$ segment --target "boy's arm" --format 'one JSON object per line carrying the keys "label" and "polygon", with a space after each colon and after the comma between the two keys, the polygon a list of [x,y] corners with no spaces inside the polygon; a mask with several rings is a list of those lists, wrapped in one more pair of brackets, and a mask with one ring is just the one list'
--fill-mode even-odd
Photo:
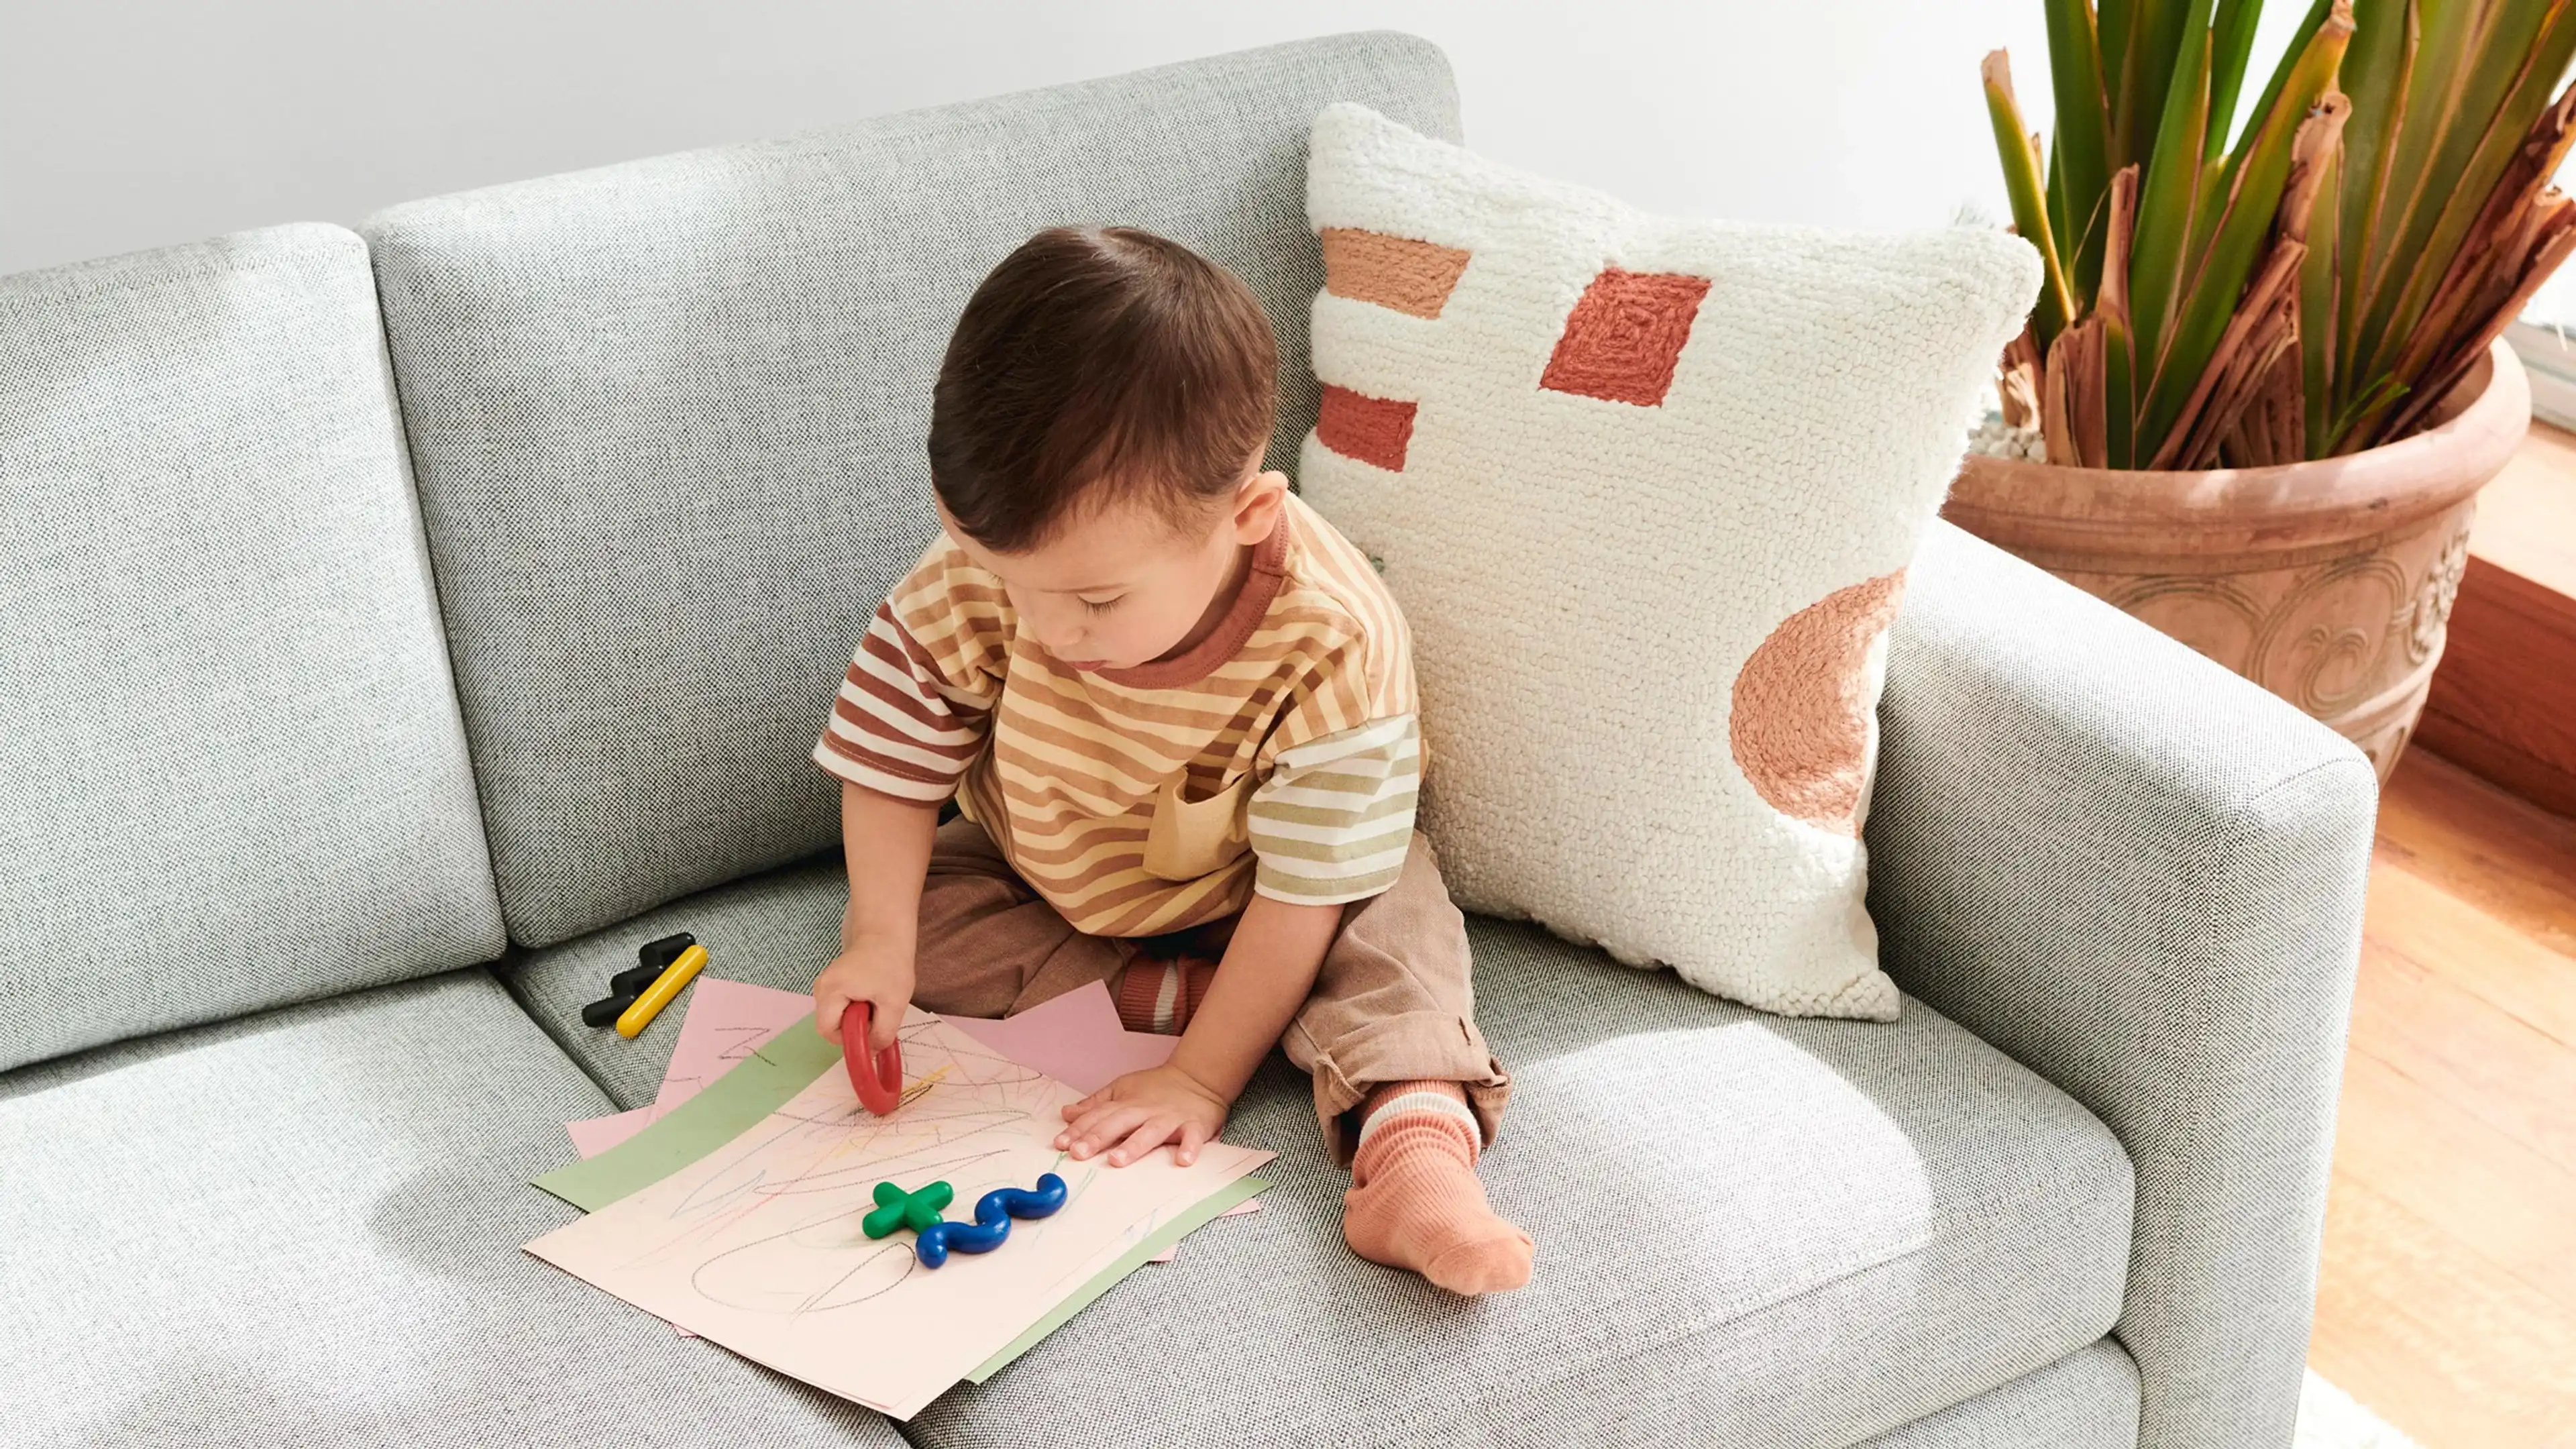
{"label": "boy's arm", "polygon": [[1170,1063],[1229,1104],[1241,1092],[1307,998],[1343,916],[1343,906],[1294,904],[1256,893],[1246,907],[1204,998],[1195,1010]]}
{"label": "boy's arm", "polygon": [[843,836],[852,896],[843,921],[840,952],[814,981],[817,1030],[835,1041],[848,1003],[864,1000],[873,1008],[868,1047],[879,1050],[893,1042],[914,987],[918,909],[938,812],[983,746],[1009,645],[1010,624],[987,577],[979,578],[944,534],[874,612],[847,669],[812,758],[841,782]]}
{"label": "boy's arm", "polygon": [[892,1043],[913,994],[919,906],[938,817],[938,805],[897,799],[844,781],[841,806],[845,858],[851,893],[841,928],[841,952],[819,975],[814,985],[816,1027],[822,1035],[838,1040],[841,1017],[850,1003],[864,1001],[873,1008],[868,1047],[876,1051]]}
{"label": "boy's arm", "polygon": [[1244,911],[1205,998],[1195,1010],[1178,1047],[1166,1065],[1128,1074],[1063,1110],[1069,1124],[1054,1145],[1080,1160],[1103,1152],[1113,1167],[1137,1160],[1167,1142],[1176,1142],[1176,1160],[1186,1166],[1221,1129],[1229,1108],[1309,994],[1342,919],[1342,906],[1292,903],[1257,893]]}

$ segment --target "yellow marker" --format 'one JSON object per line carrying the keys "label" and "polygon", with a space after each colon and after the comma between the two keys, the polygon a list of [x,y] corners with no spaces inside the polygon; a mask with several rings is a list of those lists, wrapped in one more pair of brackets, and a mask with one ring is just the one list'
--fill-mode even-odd
{"label": "yellow marker", "polygon": [[615,1025],[621,1036],[631,1039],[640,1034],[698,973],[708,961],[707,949],[701,944],[693,944],[681,953],[618,1018]]}

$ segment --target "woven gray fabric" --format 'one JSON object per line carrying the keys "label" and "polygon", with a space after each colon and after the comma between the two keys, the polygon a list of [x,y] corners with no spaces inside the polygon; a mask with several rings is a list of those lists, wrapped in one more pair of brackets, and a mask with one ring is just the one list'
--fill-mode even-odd
{"label": "woven gray fabric", "polygon": [[902,1446],[883,1419],[692,1340],[520,1252],[520,1244],[576,1216],[525,1179],[572,1156],[560,1123],[608,1106],[478,969],[98,1051],[0,1076],[0,1283],[0,1436],[13,1446],[238,1445],[602,1446],[776,1444]]}
{"label": "woven gray fabric", "polygon": [[1887,1435],[1867,1441],[1866,1449],[2134,1449],[2138,1442],[2139,1376],[2135,1365],[2114,1341],[2103,1340],[2062,1360]]}
{"label": "woven gray fabric", "polygon": [[841,857],[834,855],[768,872],[666,906],[575,941],[523,955],[503,976],[528,1012],[621,1107],[636,1107],[654,1100],[685,1014],[685,996],[632,1040],[581,1023],[580,1007],[607,994],[608,977],[637,964],[636,947],[680,930],[692,931],[709,949],[708,975],[805,993],[838,949],[839,914],[848,894]]}
{"label": "woven gray fabric", "polygon": [[[1510,1443],[1841,1444],[1912,1420],[2094,1343],[2114,1320],[2129,1238],[2130,1170],[2106,1131],[2061,1094],[1927,1008],[1891,1025],[1768,1018],[1518,925],[1473,920],[1480,1021],[1516,1077],[1516,1095],[1485,1172],[1498,1208],[1530,1228],[1541,1249],[1533,1286],[1478,1305],[1350,1256],[1338,1233],[1345,1174],[1324,1162],[1304,1081],[1274,1059],[1239,1106],[1228,1139],[1280,1151],[1264,1213],[1214,1223],[1186,1243],[1176,1264],[1142,1270],[985,1387],[955,1389],[907,1428],[927,1446],[1024,1445],[1041,1422],[1050,1443],[1136,1446]],[[686,927],[709,943],[714,973],[802,991],[831,947],[846,886],[829,857],[704,894],[587,941],[536,954],[513,973],[514,985],[624,1104],[649,1100],[668,1047],[584,1030],[573,1010],[644,938]]]}
{"label": "woven gray fabric", "polygon": [[2143,1373],[2143,1442],[2151,1449],[2261,1449],[2290,1442],[2312,1310],[2315,1264],[2375,806],[2374,775],[2356,749],[2273,697],[2125,616],[1946,526],[1935,531],[1915,569],[1891,649],[1878,780],[1867,832],[1884,965],[1903,986],[2071,1093],[2117,1132],[2137,1166],[2137,1239],[2118,1336]]}
{"label": "woven gray fabric", "polygon": [[1316,406],[1305,335],[1321,262],[1304,222],[1304,143],[1311,117],[1330,100],[1357,99],[1429,134],[1457,137],[1454,87],[1439,52],[1411,37],[1375,34],[1306,42],[879,120],[792,140],[702,151],[395,207],[367,223],[505,911],[513,940],[548,945],[837,842],[834,784],[806,760],[866,617],[934,531],[923,448],[933,376],[957,310],[984,272],[1035,229],[1066,222],[1139,223],[1197,246],[1250,282],[1279,329],[1285,395],[1272,461],[1290,465]]}
{"label": "woven gray fabric", "polygon": [[0,1070],[106,1041],[488,959],[501,949],[498,911],[389,386],[365,249],[341,228],[297,225],[0,279],[0,801],[0,935],[15,969],[0,1032]]}

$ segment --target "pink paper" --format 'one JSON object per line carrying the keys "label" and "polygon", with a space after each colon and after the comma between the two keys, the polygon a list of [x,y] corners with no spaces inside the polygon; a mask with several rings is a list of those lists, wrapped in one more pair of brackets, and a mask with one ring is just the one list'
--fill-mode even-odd
{"label": "pink paper", "polygon": [[690,990],[682,1029],[655,1101],[644,1108],[565,1124],[578,1154],[586,1159],[614,1147],[699,1091],[786,1026],[802,1018],[812,1008],[810,995],[701,976]]}
{"label": "pink paper", "polygon": [[1106,983],[1096,982],[1008,1018],[995,1020],[954,1017],[944,1018],[965,1034],[1006,1059],[1052,1077],[1086,1095],[1095,1092],[1119,1076],[1166,1063],[1179,1042],[1176,1036],[1124,1031]]}
{"label": "pink paper", "polygon": [[585,1159],[595,1156],[622,1142],[657,1118],[660,1113],[656,1106],[647,1106],[598,1118],[567,1122],[565,1126],[578,1154]]}
{"label": "pink paper", "polygon": [[813,1009],[812,995],[701,976],[693,987],[686,1017],[654,1106],[666,1113],[749,1056],[775,1033],[801,1019]]}
{"label": "pink paper", "polygon": [[[684,1101],[811,1009],[810,995],[702,976],[693,987],[680,1035],[655,1103],[631,1111],[565,1124],[578,1153],[585,1159],[616,1145]],[[1003,1020],[949,1017],[944,1020],[1005,1060],[1051,1076],[1087,1096],[1123,1074],[1165,1064],[1178,1045],[1177,1036],[1125,1031],[1106,983],[1094,983]],[[1258,1198],[1241,1203],[1222,1217],[1259,1211]],[[1147,1261],[1168,1264],[1177,1255],[1177,1244]]]}

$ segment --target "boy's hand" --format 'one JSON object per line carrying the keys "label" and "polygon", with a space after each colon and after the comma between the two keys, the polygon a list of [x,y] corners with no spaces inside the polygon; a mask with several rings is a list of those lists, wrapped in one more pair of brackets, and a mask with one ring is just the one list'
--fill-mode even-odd
{"label": "boy's hand", "polygon": [[1113,1167],[1135,1162],[1167,1142],[1177,1141],[1176,1160],[1184,1166],[1193,1162],[1200,1148],[1217,1135],[1227,1117],[1229,1102],[1176,1067],[1167,1065],[1124,1075],[1097,1092],[1061,1110],[1070,1124],[1053,1143],[1079,1161],[1107,1149],[1107,1161]]}
{"label": "boy's hand", "polygon": [[908,944],[863,940],[847,948],[821,971],[814,984],[815,1022],[818,1032],[828,1039],[843,1041],[839,1029],[846,1010],[854,1003],[865,1002],[873,1009],[866,1046],[871,1055],[893,1044],[913,994],[916,979],[914,958]]}

